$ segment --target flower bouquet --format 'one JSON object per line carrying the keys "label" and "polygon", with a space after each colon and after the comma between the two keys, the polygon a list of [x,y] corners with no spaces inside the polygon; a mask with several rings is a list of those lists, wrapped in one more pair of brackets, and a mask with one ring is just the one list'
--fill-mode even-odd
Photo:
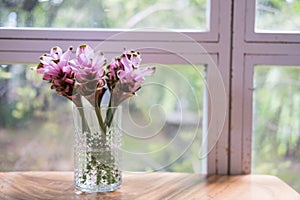
{"label": "flower bouquet", "polygon": [[[121,131],[119,122],[120,120],[119,106],[122,102],[130,97],[134,96],[141,87],[141,83],[144,82],[146,76],[152,75],[155,71],[155,67],[140,67],[141,57],[139,52],[131,50],[125,50],[122,55],[115,58],[108,64],[102,52],[96,52],[89,46],[84,44],[77,48],[75,58],[71,59],[72,51],[72,46],[64,53],[60,47],[53,47],[50,52],[41,56],[40,61],[36,69],[39,74],[43,74],[43,79],[51,84],[51,89],[56,90],[57,94],[65,97],[74,103],[75,146],[75,185],[77,189],[87,192],[102,192],[116,190],[121,184],[121,173],[119,164],[120,136]],[[104,96],[109,99],[105,105],[103,102]]]}

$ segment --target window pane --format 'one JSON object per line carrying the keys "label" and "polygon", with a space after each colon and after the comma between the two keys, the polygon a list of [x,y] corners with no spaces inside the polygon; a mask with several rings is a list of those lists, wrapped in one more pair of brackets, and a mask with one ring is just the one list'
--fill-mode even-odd
{"label": "window pane", "polygon": [[254,83],[255,90],[254,95],[254,103],[253,110],[254,114],[253,127],[253,164],[252,168],[254,173],[270,174],[275,175],[281,178],[300,192],[299,172],[300,170],[300,102],[300,67],[278,66],[256,66],[255,70]]}
{"label": "window pane", "polygon": [[[148,78],[137,96],[123,104],[123,144],[123,169],[129,171],[161,170],[170,171],[201,172],[201,160],[199,156],[202,143],[201,131],[202,123],[203,81],[204,67],[187,65],[175,66],[157,66],[157,71],[154,76]],[[42,77],[29,69],[35,65],[23,65],[19,64],[9,65],[1,64],[0,70],[0,171],[33,170],[73,170],[73,134],[72,103],[65,98],[57,96],[54,91],[49,90],[50,85],[42,81]]]}
{"label": "window pane", "polygon": [[4,0],[0,2],[0,25],[6,27],[44,27],[67,28],[143,28],[147,27],[156,28],[187,29],[200,30],[205,31],[207,26],[206,21],[206,16],[207,12],[206,7],[206,0],[190,0],[186,1],[178,0],[156,0],[152,1],[140,0],[127,1],[119,0],[111,1],[97,0],[81,1],[65,0],[39,0],[29,1],[25,0],[17,1]]}
{"label": "window pane", "polygon": [[298,0],[256,0],[256,12],[255,29],[257,32],[262,31],[284,32],[289,31],[300,31],[300,1]]}
{"label": "window pane", "polygon": [[125,170],[142,171],[155,170],[162,169],[168,171],[195,172],[200,173],[202,161],[200,157],[202,142],[203,91],[204,81],[203,82],[204,67],[187,65],[181,66],[171,66],[157,66],[156,75],[148,79],[136,98],[131,98],[129,102],[123,106],[124,115],[123,128],[124,132],[123,155],[125,157],[123,162]]}
{"label": "window pane", "polygon": [[73,142],[71,138],[73,137],[73,130],[72,111],[70,102],[63,98],[56,95],[49,89],[49,85],[42,82],[42,77],[37,75],[29,68],[33,66],[17,65],[0,65],[0,152],[0,171],[37,170],[72,170],[73,157]]}

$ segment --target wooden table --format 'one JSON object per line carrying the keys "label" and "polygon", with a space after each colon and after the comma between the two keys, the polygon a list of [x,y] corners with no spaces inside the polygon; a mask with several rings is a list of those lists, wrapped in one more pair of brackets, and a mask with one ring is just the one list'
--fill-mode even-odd
{"label": "wooden table", "polygon": [[202,175],[179,173],[123,173],[123,184],[120,189],[114,192],[93,194],[77,194],[74,188],[72,172],[4,172],[0,174],[0,199],[79,199],[99,199],[103,200],[107,199],[120,200],[153,200],[171,199],[188,200],[245,200],[249,199],[258,200],[296,200],[300,199],[300,195],[281,180],[273,176],[261,175],[222,176],[211,176],[207,177]]}

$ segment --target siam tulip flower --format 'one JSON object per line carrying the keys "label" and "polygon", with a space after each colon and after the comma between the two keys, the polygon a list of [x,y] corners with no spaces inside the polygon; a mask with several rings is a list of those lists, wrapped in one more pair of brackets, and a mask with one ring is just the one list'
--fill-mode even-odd
{"label": "siam tulip flower", "polygon": [[47,81],[52,84],[50,89],[54,89],[57,91],[58,95],[63,96],[73,101],[76,105],[80,106],[81,102],[78,95],[74,92],[75,78],[75,74],[72,68],[68,64],[72,51],[72,46],[64,53],[62,53],[62,49],[59,47],[53,47],[50,52],[50,54],[45,54],[40,57],[40,62],[37,67],[37,71],[39,74],[43,74],[43,79]]}
{"label": "siam tulip flower", "polygon": [[107,72],[108,79],[107,83],[109,88],[112,89],[114,88],[116,83],[119,81],[119,77],[118,76],[121,71],[129,72],[133,70],[138,68],[141,62],[141,60],[140,53],[132,50],[125,50],[121,56],[114,59],[107,68],[108,74]]}
{"label": "siam tulip flower", "polygon": [[118,80],[118,76],[117,75],[120,70],[124,70],[124,66],[121,61],[121,59],[122,58],[118,57],[114,59],[107,68],[108,83],[111,89]]}
{"label": "siam tulip flower", "polygon": [[[119,81],[117,81],[114,87],[115,88],[110,88],[111,95],[110,100],[110,104],[109,106],[115,107],[125,100],[135,95],[137,91],[141,88],[141,83],[145,81],[145,76],[149,76],[153,74],[155,71],[155,67],[151,67],[137,68],[139,66],[135,66],[135,68],[131,67],[133,68],[130,70],[126,70],[124,67],[124,70],[120,70],[118,73],[118,77]],[[107,115],[105,122],[108,126],[110,125],[114,114],[111,110],[108,110]]]}
{"label": "siam tulip flower", "polygon": [[[146,67],[140,68],[141,59],[140,52],[125,50],[122,55],[114,59],[109,65],[104,68],[106,64],[106,60],[101,52],[95,52],[89,45],[82,45],[77,48],[75,58],[71,60],[72,46],[64,54],[61,48],[57,47],[52,48],[49,54],[45,54],[40,58],[40,62],[37,67],[37,72],[43,75],[43,79],[52,84],[50,89],[55,89],[59,95],[64,96],[73,101],[77,107],[82,107],[81,96],[85,97],[95,108],[99,124],[105,135],[108,127],[110,127],[114,113],[114,109],[108,109],[107,112],[105,122],[103,119],[100,111],[101,101],[106,90],[109,89],[110,95],[109,108],[118,106],[122,102],[128,98],[135,95],[137,91],[141,88],[141,83],[145,82],[145,77],[153,74],[156,68],[152,67]],[[89,130],[88,124],[85,119],[84,113],[79,108],[85,132]]]}
{"label": "siam tulip flower", "polygon": [[142,84],[145,80],[145,76],[149,76],[153,74],[155,71],[155,67],[142,67],[144,68],[140,68],[130,71],[120,71],[118,77],[119,77],[119,81],[116,85],[112,92],[112,105],[115,106],[119,105],[120,103],[130,97],[134,96],[139,89],[141,88],[141,82]]}
{"label": "siam tulip flower", "polygon": [[[107,68],[107,85],[110,91],[110,99],[109,106],[115,107],[128,98],[134,96],[137,91],[141,88],[141,84],[146,79],[143,77],[152,75],[156,69],[154,67],[142,68],[138,68],[141,62],[141,58],[140,53],[135,51],[130,50],[125,50],[121,56],[114,59]],[[114,114],[111,109],[109,109],[106,116],[105,125],[110,126]]]}
{"label": "siam tulip flower", "polygon": [[96,53],[90,46],[86,45],[82,45],[77,48],[76,54],[76,58],[69,62],[76,74],[75,77],[77,82],[76,87],[81,95],[87,98],[87,99],[93,106],[98,105],[101,101],[102,97],[105,92],[105,83],[104,79],[105,71],[103,67],[106,63],[106,60],[101,52]]}
{"label": "siam tulip flower", "polygon": [[141,60],[140,53],[136,51],[130,50],[125,50],[123,53],[122,57],[121,55],[121,62],[124,66],[124,70],[127,71],[131,71],[138,68],[141,62]]}

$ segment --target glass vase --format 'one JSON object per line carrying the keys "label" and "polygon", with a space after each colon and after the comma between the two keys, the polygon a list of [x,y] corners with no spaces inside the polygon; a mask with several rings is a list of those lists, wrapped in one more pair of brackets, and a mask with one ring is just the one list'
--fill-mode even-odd
{"label": "glass vase", "polygon": [[120,149],[121,147],[121,109],[118,107],[102,107],[98,108],[92,107],[74,107],[73,113],[75,132],[74,155],[74,180],[76,189],[83,192],[104,192],[113,191],[119,188],[122,182],[121,177],[121,171],[120,167],[121,153]]}

